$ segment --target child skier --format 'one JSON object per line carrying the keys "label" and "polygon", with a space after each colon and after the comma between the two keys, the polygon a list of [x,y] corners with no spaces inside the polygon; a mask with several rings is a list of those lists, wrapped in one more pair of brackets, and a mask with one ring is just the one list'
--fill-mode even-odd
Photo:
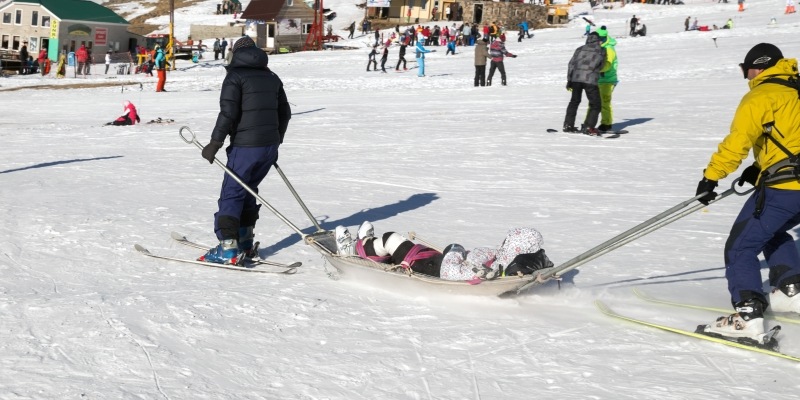
{"label": "child skier", "polygon": [[106,124],[106,125],[125,126],[130,125],[134,125],[139,122],[140,122],[140,118],[137,112],[136,108],[131,102],[127,100],[123,102],[124,110],[123,114],[114,121]]}
{"label": "child skier", "polygon": [[387,42],[383,48],[382,52],[381,63],[381,67],[382,73],[386,73],[385,65],[388,59],[388,48],[391,44]]}
{"label": "child skier", "polygon": [[368,56],[367,72],[371,71],[370,70],[370,66],[372,63],[373,67],[373,71],[377,71],[377,63],[376,59],[377,51],[377,44],[376,44],[372,46],[372,49]]}

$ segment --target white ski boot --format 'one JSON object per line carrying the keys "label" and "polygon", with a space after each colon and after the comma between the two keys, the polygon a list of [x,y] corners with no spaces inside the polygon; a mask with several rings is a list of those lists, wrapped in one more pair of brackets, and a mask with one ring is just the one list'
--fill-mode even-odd
{"label": "white ski boot", "polygon": [[372,224],[368,221],[364,221],[360,226],[357,232],[357,236],[358,240],[362,240],[366,238],[374,237],[374,228]]}
{"label": "white ski boot", "polygon": [[343,256],[353,256],[356,254],[355,251],[354,242],[349,231],[346,227],[340,225],[335,228],[335,235],[337,251],[337,254]]}
{"label": "white ski boot", "polygon": [[740,339],[749,339],[759,343],[763,343],[765,336],[765,329],[763,315],[764,305],[760,300],[754,299],[751,299],[737,303],[735,309],[737,312],[728,316],[724,316],[717,318],[715,322],[705,326],[704,333],[710,334],[730,340],[737,341]]}
{"label": "white ski boot", "polygon": [[770,306],[773,312],[779,312],[777,313],[787,312],[800,313],[800,283],[794,283],[773,289],[769,296]]}

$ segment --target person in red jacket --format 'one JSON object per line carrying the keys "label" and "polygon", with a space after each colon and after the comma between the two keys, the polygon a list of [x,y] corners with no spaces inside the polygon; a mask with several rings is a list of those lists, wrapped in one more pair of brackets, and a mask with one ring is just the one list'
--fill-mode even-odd
{"label": "person in red jacket", "polygon": [[86,63],[88,59],[88,52],[85,45],[81,45],[81,47],[77,50],[75,54],[77,61],[78,65],[76,75],[80,75],[84,73],[86,67]]}
{"label": "person in red jacket", "polygon": [[123,102],[124,109],[123,114],[114,121],[106,124],[107,125],[123,126],[130,125],[134,125],[138,122],[140,122],[140,118],[137,111],[135,106],[131,102],[127,100]]}
{"label": "person in red jacket", "polygon": [[37,59],[38,62],[40,66],[41,74],[43,76],[45,76],[48,72],[49,74],[49,68],[45,69],[45,60],[47,57],[47,50],[43,48],[42,48],[39,53]]}
{"label": "person in red jacket", "polygon": [[504,87],[507,84],[504,63],[504,57],[507,56],[515,59],[517,56],[507,51],[505,47],[505,41],[506,39],[505,34],[501,34],[500,37],[491,44],[489,50],[489,55],[491,59],[491,63],[490,70],[486,84],[487,86],[491,86],[492,78],[496,70],[499,70],[501,75],[501,83]]}

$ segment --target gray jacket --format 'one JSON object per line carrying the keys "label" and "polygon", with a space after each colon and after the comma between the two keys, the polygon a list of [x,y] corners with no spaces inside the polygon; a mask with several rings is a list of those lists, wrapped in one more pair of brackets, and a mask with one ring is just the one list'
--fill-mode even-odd
{"label": "gray jacket", "polygon": [[485,66],[487,63],[487,58],[489,58],[489,52],[487,43],[482,41],[478,41],[475,45],[475,66]]}
{"label": "gray jacket", "polygon": [[604,64],[606,57],[606,50],[602,48],[599,36],[594,32],[588,36],[585,46],[578,47],[575,52],[568,65],[568,74],[567,78],[568,82],[580,83],[597,85],[601,68]]}

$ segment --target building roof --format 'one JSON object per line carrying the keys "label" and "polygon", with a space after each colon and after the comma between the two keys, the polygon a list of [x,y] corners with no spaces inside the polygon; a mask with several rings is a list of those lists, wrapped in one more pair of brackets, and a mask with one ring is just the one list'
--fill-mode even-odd
{"label": "building roof", "polygon": [[39,4],[48,10],[61,20],[66,20],[87,21],[120,24],[129,24],[129,22],[111,10],[103,6],[88,0],[14,0],[10,3],[25,4]]}
{"label": "building roof", "polygon": [[285,0],[252,0],[245,10],[243,12],[240,18],[249,20],[270,21],[274,20],[285,4]]}

